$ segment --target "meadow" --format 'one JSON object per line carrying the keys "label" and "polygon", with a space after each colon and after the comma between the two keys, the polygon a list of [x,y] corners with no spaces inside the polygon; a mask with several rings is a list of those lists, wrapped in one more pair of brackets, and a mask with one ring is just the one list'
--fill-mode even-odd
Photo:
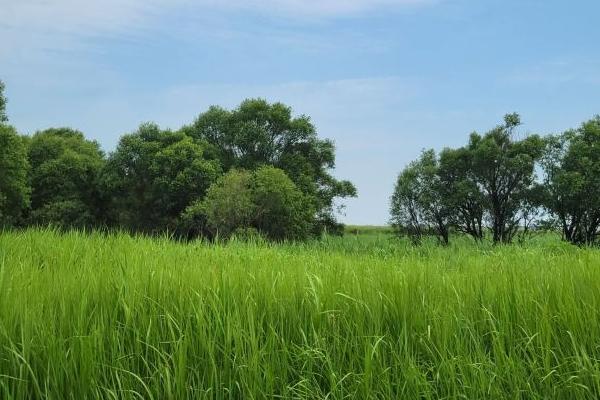
{"label": "meadow", "polygon": [[302,244],[276,244],[257,241],[210,244],[200,242],[178,243],[167,238],[148,238],[117,234],[66,232],[38,229],[0,233],[0,399],[250,399],[273,398],[308,399],[592,399],[600,397],[600,251],[569,246],[550,234],[535,238],[523,246],[478,245],[460,237],[447,248],[430,243],[417,248],[374,228],[356,229],[342,238],[327,237]]}

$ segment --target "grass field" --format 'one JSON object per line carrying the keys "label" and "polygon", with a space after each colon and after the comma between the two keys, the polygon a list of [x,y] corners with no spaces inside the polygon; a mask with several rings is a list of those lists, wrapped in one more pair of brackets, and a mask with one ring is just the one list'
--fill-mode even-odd
{"label": "grass field", "polygon": [[124,235],[57,233],[45,229],[0,234],[0,399],[193,399],[212,398],[242,399],[279,398],[434,399],[453,398],[480,399],[592,399],[600,397],[600,251],[574,248],[551,237],[541,237],[524,247],[475,246],[465,238],[445,249],[430,244],[416,249],[377,230],[305,244],[276,245],[234,242],[226,245],[180,244],[164,239],[137,238]]}

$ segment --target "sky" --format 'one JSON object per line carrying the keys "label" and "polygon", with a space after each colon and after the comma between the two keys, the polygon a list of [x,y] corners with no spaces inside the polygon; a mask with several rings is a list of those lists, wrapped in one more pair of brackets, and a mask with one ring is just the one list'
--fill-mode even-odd
{"label": "sky", "polygon": [[0,0],[0,78],[5,82],[9,120],[20,132],[30,134],[49,127],[67,126],[81,130],[110,153],[122,134],[133,132],[141,122],[153,121],[166,128],[176,129],[191,122],[212,104],[233,108],[246,98],[260,97],[289,104],[296,115],[310,115],[320,136],[335,140],[337,150],[336,177],[353,181],[360,196],[347,201],[342,221],[355,224],[385,224],[388,220],[389,199],[398,173],[424,149],[462,146],[472,131],[484,132],[499,123],[506,112],[520,112],[523,124],[518,135],[558,133],[600,113],[600,0],[585,0],[139,0]]}

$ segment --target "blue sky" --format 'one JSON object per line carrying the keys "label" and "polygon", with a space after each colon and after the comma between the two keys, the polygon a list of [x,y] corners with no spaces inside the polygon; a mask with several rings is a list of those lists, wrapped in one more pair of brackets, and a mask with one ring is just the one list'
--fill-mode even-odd
{"label": "blue sky", "polygon": [[7,85],[9,119],[23,134],[53,126],[72,126],[99,141],[107,152],[114,148],[120,135],[133,131],[142,121],[154,121],[165,127],[176,128],[188,123],[213,103],[232,108],[246,97],[261,97],[290,104],[297,114],[310,114],[321,136],[332,138],[337,144],[337,177],[351,179],[358,186],[359,198],[347,201],[345,222],[361,224],[382,224],[388,220],[388,201],[397,173],[424,148],[462,145],[473,130],[483,131],[497,124],[506,112],[519,111],[524,124],[519,134],[560,132],[600,113],[600,1],[594,0],[241,0],[0,0],[0,77]]}

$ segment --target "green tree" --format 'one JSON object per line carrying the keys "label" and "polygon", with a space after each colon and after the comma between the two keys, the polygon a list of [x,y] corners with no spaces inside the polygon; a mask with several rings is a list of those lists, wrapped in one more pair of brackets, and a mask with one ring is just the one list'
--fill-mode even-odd
{"label": "green tree", "polygon": [[443,194],[444,188],[440,179],[439,170],[439,159],[433,150],[427,150],[422,153],[419,159],[409,164],[398,177],[391,201],[391,208],[392,224],[399,233],[408,235],[415,244],[420,243],[424,234],[434,233],[441,243],[447,245],[449,241],[449,232],[451,211]]}
{"label": "green tree", "polygon": [[102,176],[102,185],[109,197],[112,211],[110,217],[112,223],[136,231],[155,233],[168,229],[175,230],[179,223],[182,212],[195,201],[203,198],[208,188],[217,178],[221,172],[219,161],[210,157],[206,150],[208,144],[193,139],[181,132],[162,130],[155,124],[148,123],[141,125],[136,132],[122,137],[115,152],[111,154]]}
{"label": "green tree", "polygon": [[29,222],[35,224],[53,224],[66,227],[88,227],[97,224],[101,217],[102,201],[97,185],[98,176],[105,162],[104,155],[97,142],[86,140],[81,132],[68,128],[57,128],[38,132],[30,139],[28,147],[28,157],[31,168],[31,212],[29,216]]}
{"label": "green tree", "polygon": [[406,167],[399,175],[397,179],[391,199],[390,211],[391,217],[390,221],[397,233],[406,235],[411,239],[414,244],[420,244],[424,233],[424,222],[419,200],[420,189],[420,184],[418,172],[413,162]]}
{"label": "green tree", "polygon": [[189,228],[191,222],[196,225],[196,231],[206,231],[208,236],[228,238],[237,232],[252,229],[273,240],[305,240],[311,233],[315,213],[306,197],[282,170],[269,166],[263,166],[252,172],[242,170],[232,169],[210,187],[204,200],[195,203],[187,209],[183,216],[184,225]]}
{"label": "green tree", "polygon": [[254,170],[264,165],[269,165],[283,170],[312,203],[311,208],[315,210],[317,221],[316,230],[326,229],[331,232],[339,232],[341,228],[335,218],[335,199],[356,196],[356,189],[350,182],[336,180],[329,171],[335,167],[335,148],[331,141],[318,138],[315,128],[307,116],[293,118],[291,108],[279,103],[270,104],[262,99],[245,100],[238,108],[231,111],[218,107],[212,107],[206,112],[200,115],[192,125],[181,128],[184,132],[197,139],[209,142],[220,159],[225,171],[234,168]]}
{"label": "green tree", "polygon": [[310,236],[314,220],[315,212],[309,199],[296,186],[283,170],[268,166],[264,166],[254,171],[252,182],[252,195],[255,208],[254,225],[257,230],[273,240],[294,239],[304,240]]}
{"label": "green tree", "polygon": [[532,135],[520,140],[515,140],[513,136],[515,128],[520,125],[520,119],[518,114],[507,114],[503,123],[482,136],[476,133],[472,134],[467,148],[471,159],[471,170],[474,180],[485,196],[485,203],[489,214],[492,233],[494,243],[510,243],[518,231],[523,220],[521,212],[528,200],[527,196],[534,183],[534,170],[536,163],[543,156],[544,142],[538,135]]}
{"label": "green tree", "polygon": [[5,85],[0,79],[0,123],[8,122],[8,118],[6,112],[6,106],[7,100],[5,96],[4,95]]}
{"label": "green tree", "polygon": [[224,238],[228,238],[237,230],[252,226],[256,210],[253,200],[251,187],[252,183],[252,175],[249,171],[233,169],[221,177],[209,188],[205,198],[196,202],[187,209],[183,217],[187,227],[195,225],[196,231],[212,237],[218,236]]}
{"label": "green tree", "polygon": [[580,128],[568,131],[559,136],[550,137],[543,164],[545,175],[544,188],[546,193],[544,203],[547,209],[557,220],[561,228],[564,239],[578,245],[589,245],[597,243],[600,232],[600,115],[582,124]]}
{"label": "green tree", "polygon": [[12,226],[21,222],[23,213],[29,205],[30,197],[30,188],[28,184],[28,173],[29,165],[27,159],[27,152],[23,139],[17,133],[13,127],[0,123],[0,227],[5,226]]}
{"label": "green tree", "polygon": [[459,232],[469,235],[478,242],[484,238],[484,226],[483,221],[485,209],[485,197],[475,179],[472,169],[472,154],[465,148],[458,149],[444,149],[440,154],[440,165],[438,171],[440,183],[440,195],[444,200],[447,206],[451,210],[450,215],[451,225]]}

